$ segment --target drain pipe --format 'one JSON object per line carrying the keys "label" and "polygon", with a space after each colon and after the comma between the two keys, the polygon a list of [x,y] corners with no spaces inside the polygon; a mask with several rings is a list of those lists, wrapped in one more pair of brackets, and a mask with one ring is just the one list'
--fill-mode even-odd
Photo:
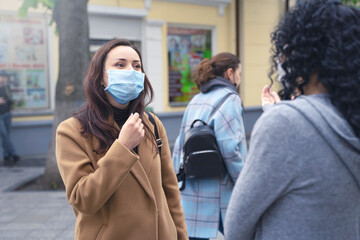
{"label": "drain pipe", "polygon": [[235,35],[236,43],[236,54],[239,59],[240,57],[240,28],[239,30],[240,22],[239,9],[240,5],[239,1],[241,0],[235,0],[235,31],[236,37]]}

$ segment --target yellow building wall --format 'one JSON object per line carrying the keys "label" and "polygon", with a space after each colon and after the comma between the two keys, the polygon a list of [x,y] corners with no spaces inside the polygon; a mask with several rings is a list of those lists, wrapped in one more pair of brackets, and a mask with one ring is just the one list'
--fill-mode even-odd
{"label": "yellow building wall", "polygon": [[[257,106],[261,105],[260,93],[264,85],[269,82],[267,75],[270,68],[270,34],[279,20],[281,15],[284,11],[285,4],[285,0],[240,0],[240,42],[241,48],[240,52],[243,70],[242,76],[241,95],[245,106]],[[165,112],[178,111],[183,111],[186,107],[173,107],[169,106],[168,97],[168,88],[167,35],[167,28],[168,24],[179,24],[201,26],[201,25],[214,27],[215,31],[215,53],[226,51],[236,54],[235,15],[235,0],[225,8],[224,16],[219,16],[218,7],[190,4],[159,1],[152,1],[148,14],[147,19],[164,21],[163,32],[163,61],[164,90],[163,95]],[[144,8],[144,0],[89,0],[90,4],[132,8]],[[294,5],[295,0],[290,0],[290,6]]]}
{"label": "yellow building wall", "polygon": [[[283,11],[282,5],[285,0],[242,0],[240,7],[240,32],[241,58],[243,67],[241,93],[242,98],[245,106],[257,106],[261,104],[260,97],[261,90],[265,84],[269,82],[267,76],[270,66],[270,35],[279,19],[280,15]],[[167,28],[168,24],[179,24],[199,26],[209,26],[214,28],[215,51],[212,53],[217,53],[225,51],[236,53],[235,19],[235,0],[233,0],[225,9],[223,16],[219,16],[218,7],[191,4],[159,1],[152,1],[148,14],[147,19],[152,20],[160,20],[165,22],[163,29],[163,63],[164,89],[163,96],[165,112],[172,111],[183,111],[186,107],[170,107],[168,100],[167,37]],[[89,4],[117,7],[145,9],[145,4],[144,0],[90,0]],[[0,10],[5,11],[17,11],[21,5],[21,1],[16,1],[0,0]],[[55,62],[54,68],[56,79],[58,74],[58,37],[55,36],[54,52]],[[41,7],[37,9],[30,9],[29,13],[39,13],[44,14],[45,9]],[[15,121],[27,119],[33,119],[33,117],[19,117],[14,119]],[[36,119],[51,118],[51,116],[43,116]]]}
{"label": "yellow building wall", "polygon": [[270,50],[271,46],[270,39],[270,34],[274,29],[279,20],[280,16],[284,10],[284,0],[243,0],[241,6],[240,29],[241,27],[241,55],[243,66],[243,73],[242,78],[243,82],[242,87],[242,98],[245,106],[257,106],[261,105],[261,91],[265,84],[270,82],[267,76],[270,69]]}
{"label": "yellow building wall", "polygon": [[150,19],[162,20],[169,24],[179,24],[198,25],[213,26],[215,29],[216,48],[217,52],[228,51],[235,52],[235,37],[234,16],[234,11],[230,4],[226,9],[223,16],[219,16],[218,9],[217,7],[191,4],[163,2],[153,1],[147,18]]}
{"label": "yellow building wall", "polygon": [[214,40],[215,42],[213,51],[213,55],[217,53],[227,51],[235,54],[236,50],[235,27],[235,18],[234,1],[225,8],[224,15],[220,16],[217,7],[180,3],[161,2],[153,1],[147,19],[160,20],[165,22],[163,29],[163,68],[164,90],[163,95],[164,103],[163,107],[165,112],[184,111],[186,107],[173,107],[169,105],[168,78],[167,35],[167,30],[168,24],[182,24],[185,26],[202,26],[213,27]]}
{"label": "yellow building wall", "polygon": [[[235,2],[234,0],[225,8],[223,16],[220,16],[218,8],[213,6],[199,5],[184,3],[180,3],[160,1],[151,1],[151,7],[148,11],[147,20],[159,20],[165,22],[162,28],[163,64],[163,80],[164,78],[163,107],[165,112],[180,111],[185,110],[185,107],[172,107],[169,105],[168,80],[167,32],[168,24],[176,24],[182,26],[194,26],[198,27],[205,26],[214,28],[214,39],[215,41],[213,54],[226,51],[229,52],[236,53],[235,19]],[[118,7],[131,8],[145,8],[145,0],[90,0],[89,4]]]}
{"label": "yellow building wall", "polygon": [[[223,16],[220,16],[218,8],[213,6],[157,1],[152,1],[148,14],[147,19],[152,20],[159,20],[164,21],[163,32],[163,66],[164,86],[163,99],[165,112],[172,111],[183,111],[186,107],[170,107],[168,100],[168,90],[167,35],[167,24],[175,24],[213,27],[214,31],[215,49],[214,54],[225,51],[235,53],[236,42],[235,35],[235,18],[234,1],[226,7]],[[116,7],[145,9],[145,0],[90,0],[88,4]],[[17,12],[21,5],[22,1],[14,1],[0,0],[0,10]],[[55,78],[57,81],[58,71],[58,37],[55,36],[54,50],[54,65]],[[42,120],[45,118],[52,118],[52,116],[36,116],[32,117],[16,117],[13,121],[34,120]],[[28,13],[52,14],[39,4],[39,8],[35,9],[30,9]]]}

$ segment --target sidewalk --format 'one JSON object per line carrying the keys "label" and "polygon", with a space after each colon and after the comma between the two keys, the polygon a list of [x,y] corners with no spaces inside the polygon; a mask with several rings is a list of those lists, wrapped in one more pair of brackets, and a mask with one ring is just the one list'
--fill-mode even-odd
{"label": "sidewalk", "polygon": [[[20,166],[6,167],[0,166],[0,240],[73,240],[74,236],[75,216],[71,208],[66,199],[65,191],[13,191],[14,189],[31,180],[43,174],[45,167],[37,166],[30,166],[19,163]],[[223,236],[219,234],[216,240],[224,240]]]}
{"label": "sidewalk", "polygon": [[64,191],[11,191],[15,188],[43,174],[45,167],[14,167],[8,168],[0,166],[0,240],[18,240],[27,239],[31,240],[40,239],[48,240],[52,239],[61,240],[74,240],[74,234],[75,216],[69,204],[67,203]]}

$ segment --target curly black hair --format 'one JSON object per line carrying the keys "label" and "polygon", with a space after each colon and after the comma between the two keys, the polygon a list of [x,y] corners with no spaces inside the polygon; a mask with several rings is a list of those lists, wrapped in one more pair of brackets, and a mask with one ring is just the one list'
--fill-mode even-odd
{"label": "curly black hair", "polygon": [[276,71],[277,62],[281,57],[281,65],[286,74],[281,78],[282,88],[279,92],[279,96],[283,99],[290,99],[292,95],[304,94],[303,87],[309,83],[310,74],[318,74],[318,80],[326,87],[332,103],[343,115],[353,129],[357,137],[360,137],[360,10],[358,9],[343,5],[341,1],[333,0],[303,0],[298,2],[293,9],[284,15],[274,31],[271,35],[272,49],[272,66],[269,75],[272,85],[274,82],[272,77]]}

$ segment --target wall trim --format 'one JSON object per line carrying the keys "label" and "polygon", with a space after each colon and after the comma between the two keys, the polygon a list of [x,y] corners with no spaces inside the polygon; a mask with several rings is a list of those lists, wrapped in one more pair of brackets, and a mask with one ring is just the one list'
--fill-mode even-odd
{"label": "wall trim", "polygon": [[88,7],[88,11],[89,15],[94,15],[111,16],[115,16],[119,17],[119,16],[131,18],[143,18],[147,16],[148,14],[148,10],[144,9],[115,7],[108,6],[94,5],[90,5],[89,3]]}
{"label": "wall trim", "polygon": [[218,14],[223,17],[225,9],[226,8],[228,4],[230,4],[232,0],[156,0],[159,1],[163,1],[179,3],[195,4],[198,5],[214,6],[218,8]]}
{"label": "wall trim", "polygon": [[35,121],[21,121],[17,122],[13,121],[12,124],[12,128],[26,128],[43,127],[49,127],[51,128],[53,124],[53,120],[39,120]]}
{"label": "wall trim", "polygon": [[162,20],[154,19],[147,19],[146,22],[147,25],[152,26],[157,26],[161,27],[166,24],[166,21]]}
{"label": "wall trim", "polygon": [[12,117],[23,117],[36,116],[40,116],[53,115],[54,113],[54,111],[50,110],[46,110],[36,111],[34,110],[30,112],[22,111],[18,111],[20,112],[14,111],[12,113]]}

